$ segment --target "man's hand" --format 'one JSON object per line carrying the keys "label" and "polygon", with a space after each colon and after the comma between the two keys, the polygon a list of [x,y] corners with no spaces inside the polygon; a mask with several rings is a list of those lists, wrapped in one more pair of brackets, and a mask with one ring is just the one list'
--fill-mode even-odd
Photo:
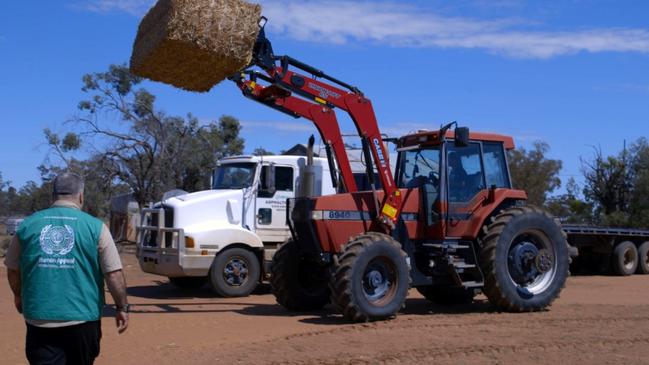
{"label": "man's hand", "polygon": [[21,296],[14,296],[14,301],[15,307],[20,314],[22,314],[23,310],[22,309],[22,300]]}
{"label": "man's hand", "polygon": [[119,334],[123,333],[127,330],[129,321],[129,315],[127,312],[119,311],[119,309],[116,313],[115,317],[116,325]]}

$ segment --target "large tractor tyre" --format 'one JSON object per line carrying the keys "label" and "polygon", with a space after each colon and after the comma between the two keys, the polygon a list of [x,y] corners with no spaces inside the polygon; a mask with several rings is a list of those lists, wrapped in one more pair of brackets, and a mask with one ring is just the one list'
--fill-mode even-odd
{"label": "large tractor tyre", "polygon": [[371,232],[358,236],[349,242],[334,262],[334,273],[330,280],[331,300],[347,320],[355,322],[364,322],[385,319],[394,317],[403,306],[408,293],[410,282],[410,276],[406,253],[401,249],[401,245],[388,235]]}
{"label": "large tractor tyre", "polygon": [[485,278],[483,291],[491,303],[501,310],[516,312],[538,311],[546,308],[558,297],[569,275],[569,252],[565,233],[552,217],[543,210],[532,206],[508,208],[496,216],[490,225],[485,228],[480,257],[480,265]]}
{"label": "large tractor tyre", "polygon": [[218,254],[215,258],[210,268],[209,275],[209,280],[213,290],[219,295],[223,297],[239,297],[248,296],[256,287],[259,281],[260,275],[260,263],[258,258],[253,252],[243,248],[229,248]]}
{"label": "large tractor tyre", "polygon": [[428,300],[436,304],[446,306],[469,304],[473,302],[476,292],[474,289],[468,289],[460,287],[447,287],[427,286],[425,287],[417,287],[416,290]]}
{"label": "large tractor tyre", "polygon": [[319,265],[307,257],[300,257],[298,245],[293,240],[289,240],[274,253],[271,269],[271,283],[272,291],[278,303],[290,311],[319,310],[329,303],[330,297],[328,284],[329,276],[328,269]]}
{"label": "large tractor tyre", "polygon": [[636,272],[638,274],[645,274],[643,275],[649,274],[649,240],[640,245],[638,249],[638,264]]}
{"label": "large tractor tyre", "polygon": [[196,289],[201,288],[205,285],[207,281],[207,277],[169,277],[170,283],[179,288],[184,289]]}
{"label": "large tractor tyre", "polygon": [[638,266],[639,251],[633,243],[634,242],[626,241],[615,246],[615,247],[611,256],[611,268],[614,274],[621,276],[626,276],[634,274]]}

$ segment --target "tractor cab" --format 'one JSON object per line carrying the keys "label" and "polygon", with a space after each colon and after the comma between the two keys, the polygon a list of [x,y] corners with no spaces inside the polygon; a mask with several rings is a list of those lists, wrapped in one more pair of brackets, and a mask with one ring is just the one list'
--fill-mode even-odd
{"label": "tractor cab", "polygon": [[[461,140],[456,139],[456,131],[441,131],[421,131],[415,134],[405,136],[400,139],[396,176],[396,182],[399,188],[413,189],[418,187],[422,202],[422,213],[425,217],[426,237],[432,237],[442,240],[447,237],[456,238],[474,238],[485,217],[481,212],[489,210],[480,208],[497,202],[503,191],[507,190],[509,196],[513,191],[505,152],[514,148],[513,138],[507,136],[484,133],[463,133]],[[517,194],[521,199],[525,199],[524,192]]]}

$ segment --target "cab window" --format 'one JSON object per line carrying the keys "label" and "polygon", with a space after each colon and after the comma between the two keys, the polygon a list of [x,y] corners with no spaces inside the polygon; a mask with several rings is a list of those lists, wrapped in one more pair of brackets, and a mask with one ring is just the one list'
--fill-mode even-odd
{"label": "cab window", "polygon": [[466,147],[458,147],[449,144],[447,155],[448,169],[449,202],[468,202],[481,190],[485,188],[483,169],[481,158],[481,149],[479,143],[471,143]]}
{"label": "cab window", "polygon": [[[292,167],[279,166],[275,166],[275,188],[276,192],[281,191],[294,191],[294,175]],[[263,166],[261,172],[261,187],[259,191],[258,196],[268,198],[274,196],[274,194],[270,194],[267,190],[261,190],[267,186],[266,177],[268,166]]]}
{"label": "cab window", "polygon": [[483,145],[483,151],[484,155],[483,159],[487,185],[488,189],[493,186],[497,188],[510,188],[510,185],[504,149],[501,143],[489,143],[485,142]]}

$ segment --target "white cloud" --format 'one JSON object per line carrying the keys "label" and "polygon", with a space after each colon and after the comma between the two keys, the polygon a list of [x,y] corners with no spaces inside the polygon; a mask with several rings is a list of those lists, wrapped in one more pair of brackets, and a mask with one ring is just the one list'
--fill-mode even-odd
{"label": "white cloud", "polygon": [[[261,0],[264,15],[269,18],[268,26],[271,32],[301,41],[337,44],[360,42],[397,47],[479,49],[511,57],[544,59],[577,53],[624,52],[649,53],[649,30],[640,28],[596,28],[558,31],[538,30],[539,24],[504,18],[493,20],[438,15],[428,7],[390,0],[376,1],[359,1],[343,0],[325,1],[291,0]],[[93,0],[82,4],[85,9],[101,13],[119,11],[140,16],[153,4],[154,0]],[[499,3],[511,7],[511,0],[504,0]]]}
{"label": "white cloud", "polygon": [[287,0],[269,0],[263,2],[264,13],[269,19],[268,25],[272,31],[279,32],[298,40],[338,44],[362,41],[398,47],[452,48],[479,49],[515,57],[544,59],[562,55],[584,52],[630,52],[649,53],[649,31],[643,29],[621,28],[606,28],[556,32],[527,30],[523,29],[527,24],[507,19],[489,21],[469,18],[440,16],[427,9],[395,2],[371,2],[337,1],[320,2]]}

